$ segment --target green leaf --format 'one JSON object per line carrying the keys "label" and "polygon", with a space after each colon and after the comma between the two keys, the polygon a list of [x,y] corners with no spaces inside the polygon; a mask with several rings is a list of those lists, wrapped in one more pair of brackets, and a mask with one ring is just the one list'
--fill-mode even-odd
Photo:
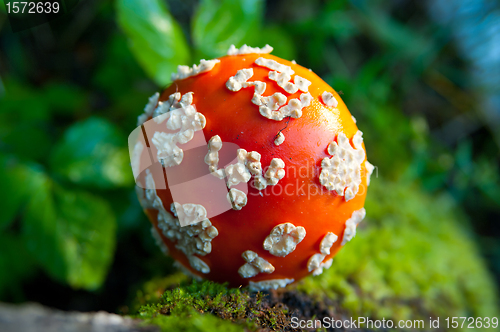
{"label": "green leaf", "polygon": [[102,188],[111,188],[131,185],[134,181],[131,171],[126,139],[118,128],[106,120],[98,118],[90,118],[82,122],[76,123],[67,130],[62,141],[54,149],[51,159],[51,165],[54,171],[72,182],[86,186]]}
{"label": "green leaf", "polygon": [[18,163],[14,158],[4,156],[0,154],[0,182],[2,185],[2,190],[0,190],[0,202],[2,202],[2,207],[0,210],[0,230],[3,230],[10,225],[17,213],[32,191],[33,189],[33,177],[35,173],[30,168]]}
{"label": "green leaf", "polygon": [[190,52],[184,35],[180,27],[170,14],[163,1],[155,0],[144,1],[140,0],[117,0],[117,7],[118,23],[129,39],[131,51],[150,77],[154,79],[158,84],[163,86],[170,82],[170,76],[172,72],[176,72],[177,65],[190,65]]}
{"label": "green leaf", "polygon": [[239,0],[235,1],[229,0],[202,0],[197,10],[193,20],[192,35],[194,44],[198,53],[202,56],[210,58],[219,57],[225,55],[231,44],[239,47],[246,43],[250,46],[265,46],[253,44],[258,40],[263,14],[264,4],[262,0]]}
{"label": "green leaf", "polygon": [[289,60],[297,59],[297,54],[294,42],[292,37],[288,31],[284,28],[277,25],[273,25],[271,26],[266,26],[262,31],[262,35],[259,39],[260,44],[268,44],[272,46],[273,50],[272,54],[279,57]]}
{"label": "green leaf", "polygon": [[33,195],[26,209],[22,226],[22,233],[28,250],[49,275],[76,288],[84,288],[90,290],[98,288],[103,282],[114,253],[116,220],[110,207],[103,199],[84,192],[69,191],[57,186],[48,177],[41,175],[36,182],[36,195]]}

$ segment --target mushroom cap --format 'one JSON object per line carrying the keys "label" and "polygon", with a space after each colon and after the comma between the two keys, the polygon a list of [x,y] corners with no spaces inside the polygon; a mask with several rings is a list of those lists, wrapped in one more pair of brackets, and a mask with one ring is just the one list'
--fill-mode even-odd
{"label": "mushroom cap", "polygon": [[[232,142],[249,152],[256,151],[261,155],[261,164],[264,169],[271,164],[273,158],[280,158],[284,163],[285,176],[275,185],[268,185],[263,191],[248,185],[247,203],[239,210],[232,209],[209,219],[219,234],[212,239],[210,254],[196,256],[209,266],[210,273],[203,273],[196,269],[182,250],[162,232],[158,225],[158,209],[150,207],[144,209],[172,257],[195,275],[218,282],[229,282],[230,286],[238,286],[267,280],[284,279],[297,281],[313,272],[320,273],[322,266],[328,267],[332,257],[341,249],[344,231],[349,232],[346,222],[353,218],[353,213],[362,209],[365,201],[368,173],[364,158],[360,168],[361,180],[358,192],[348,201],[334,190],[329,190],[319,182],[323,159],[331,157],[328,147],[330,143],[337,142],[338,135],[345,135],[354,148],[353,138],[358,131],[355,121],[337,92],[310,70],[299,65],[269,54],[226,55],[210,70],[196,75],[175,81],[161,93],[159,100],[166,101],[172,93],[179,92],[183,95],[191,91],[196,111],[204,115],[206,122],[203,133],[207,141],[216,134],[224,142]],[[288,93],[273,80],[269,78],[270,69],[254,63],[259,58],[270,59],[289,67],[299,76],[311,82],[308,91],[312,97],[310,105],[303,108],[300,118],[285,118],[278,122],[262,116],[257,105],[251,102],[255,87],[244,87],[235,92],[228,89],[225,83],[241,69],[252,68],[254,73],[248,81],[266,82],[265,96],[281,93],[287,97],[287,101],[299,97],[303,92]],[[295,226],[295,234],[282,227],[284,241],[296,241],[297,228],[304,227],[305,234],[292,251],[283,256],[278,256],[265,249],[264,243],[277,226],[287,222]],[[272,273],[258,271],[256,275],[245,278],[238,271],[249,261],[244,259],[244,253],[250,250],[275,268]],[[170,206],[174,203],[167,182],[167,189],[156,189],[156,193],[161,200],[166,213],[170,213]],[[330,232],[338,237],[326,255],[320,251],[322,241]],[[329,91],[338,103],[335,107],[326,105],[323,95]],[[275,139],[280,131],[286,137],[283,143],[276,145]],[[157,154],[156,146],[149,143],[152,154]],[[158,131],[165,127],[163,123],[158,125]],[[318,262],[310,263],[313,255]],[[138,181],[145,181],[143,173]],[[164,180],[156,177],[155,182]],[[279,228],[276,234],[279,241]],[[360,220],[355,222],[354,228]]]}

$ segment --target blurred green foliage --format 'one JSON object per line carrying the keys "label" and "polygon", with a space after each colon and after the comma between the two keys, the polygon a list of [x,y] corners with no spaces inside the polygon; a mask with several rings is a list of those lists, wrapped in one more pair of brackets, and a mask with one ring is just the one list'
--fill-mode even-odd
{"label": "blurred green foliage", "polygon": [[198,54],[210,58],[218,57],[225,54],[231,44],[240,44],[244,42],[251,44],[260,43],[261,41],[257,39],[256,31],[259,31],[262,23],[263,9],[264,4],[262,0],[243,0],[239,1],[225,0],[220,1],[212,0],[202,0],[199,5],[193,18],[192,29],[192,35],[193,43]]}
{"label": "blurred green foliage", "polygon": [[[190,65],[200,59],[223,56],[230,45],[274,46],[274,54],[312,69],[339,92],[363,131],[369,158],[384,179],[373,178],[367,202],[368,220],[373,224],[357,234],[380,248],[378,252],[366,247],[367,241],[353,241],[338,258],[342,263],[331,268],[345,278],[335,278],[333,272],[321,277],[327,293],[344,297],[345,306],[354,312],[366,311],[381,316],[373,304],[382,299],[406,301],[421,294],[427,311],[474,314],[489,312],[496,295],[491,284],[477,249],[477,242],[491,269],[500,277],[500,231],[494,220],[500,216],[499,151],[478,112],[483,95],[468,83],[470,66],[452,46],[450,29],[431,22],[421,2],[375,1],[307,1],[217,0],[163,1],[118,0],[114,1],[90,1],[61,20],[17,34],[9,32],[5,15],[0,13],[0,256],[0,279],[0,300],[18,301],[38,299],[24,287],[34,283],[42,275],[76,289],[97,290],[97,298],[130,299],[137,284],[146,279],[171,272],[171,266],[151,243],[148,223],[133,193],[126,138],[135,125],[136,119],[151,94],[169,83],[171,74],[178,65]],[[459,116],[476,125],[473,132],[449,135],[445,128],[453,126]],[[193,314],[192,327],[215,323],[216,317]],[[371,263],[348,264],[354,254],[375,255]],[[421,274],[407,260],[410,256],[421,266],[433,266],[429,274]],[[467,267],[476,269],[476,278],[465,280],[459,275],[467,273]],[[185,322],[184,316],[165,318],[167,325]],[[380,265],[400,264],[400,269],[380,269]],[[402,235],[415,237],[414,241],[401,242]],[[304,285],[317,284],[317,278],[308,278]],[[467,264],[462,267],[454,259],[461,256]],[[366,298],[359,298],[355,288],[359,286]],[[438,294],[447,302],[433,302]],[[422,238],[427,234],[436,248]],[[397,311],[398,301],[387,305]]]}
{"label": "blurred green foliage", "polygon": [[[15,284],[23,281],[23,276],[33,273],[36,267],[41,267],[51,276],[76,288],[95,289],[101,285],[105,277],[112,258],[115,245],[116,218],[109,204],[104,198],[78,189],[77,185],[82,184],[90,186],[117,186],[131,183],[128,156],[122,142],[115,142],[120,136],[111,130],[112,125],[102,120],[87,120],[68,129],[65,140],[58,144],[37,145],[52,141],[45,127],[48,116],[37,119],[36,123],[24,122],[29,129],[31,125],[39,128],[38,136],[31,136],[31,129],[20,138],[20,133],[8,126],[2,131],[3,141],[9,149],[13,147],[7,143],[21,141],[25,144],[26,150],[13,143],[15,153],[8,154],[0,153],[0,180],[2,184],[0,199],[3,203],[0,215],[0,225],[2,229],[2,237],[16,243],[11,248],[0,252],[0,262],[4,263],[2,270],[9,271],[10,283],[0,282],[0,297],[10,290],[18,290]],[[22,103],[2,104],[2,123],[7,124],[6,118],[18,116],[22,111]],[[41,160],[50,150],[53,154],[53,166],[48,169],[34,160]],[[100,128],[102,136],[93,136],[97,141],[89,141],[89,133],[98,134],[93,127],[83,135],[77,131],[89,126]],[[26,265],[21,269],[11,269],[10,264],[19,259]],[[59,177],[68,179],[70,186],[64,186],[64,181],[55,181]],[[9,90],[9,96],[18,97]],[[102,158],[112,156],[111,160]],[[28,255],[29,259],[20,258]]]}
{"label": "blurred green foliage", "polygon": [[165,6],[164,2],[157,0],[144,1],[126,0],[119,0],[116,5],[117,7],[117,18],[118,22],[129,38],[129,45],[133,53],[139,62],[150,76],[160,85],[164,85],[170,82],[170,74],[176,71],[177,64],[190,63],[190,53],[184,36],[179,26],[170,14]]}
{"label": "blurred green foliage", "polygon": [[123,149],[123,142],[126,138],[118,127],[103,119],[95,118],[89,118],[68,128],[63,138],[53,149],[50,164],[56,173],[65,179],[77,184],[101,188],[130,187],[133,182],[128,166],[130,159],[128,151]]}
{"label": "blurred green foliage", "polygon": [[115,239],[114,235],[116,226],[115,218],[109,206],[104,200],[85,192],[67,190],[60,187],[44,174],[35,174],[33,181],[33,190],[36,194],[29,201],[25,209],[22,224],[22,234],[28,250],[36,261],[44,267],[51,276],[76,288],[84,287],[90,289],[95,289],[101,285],[106,275],[108,266],[111,260],[115,244]]}

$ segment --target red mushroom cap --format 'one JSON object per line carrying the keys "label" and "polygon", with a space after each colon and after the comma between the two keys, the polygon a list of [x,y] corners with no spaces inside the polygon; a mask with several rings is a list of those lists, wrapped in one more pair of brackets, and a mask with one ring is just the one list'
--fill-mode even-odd
{"label": "red mushroom cap", "polygon": [[[160,94],[158,101],[153,96],[142,117],[145,146],[136,149],[132,165],[139,169],[149,153],[160,160],[169,172],[175,169],[186,170],[186,166],[195,164],[211,172],[213,181],[226,181],[229,200],[233,208],[215,216],[206,198],[193,195],[193,201],[174,202],[171,190],[178,178],[164,177],[162,171],[143,171],[137,179],[144,189],[137,189],[145,210],[154,227],[156,238],[166,251],[192,274],[218,282],[229,282],[230,286],[249,285],[256,290],[281,287],[312,274],[318,274],[333,263],[331,259],[355,234],[357,224],[366,216],[363,206],[373,166],[367,162],[362,135],[349,111],[338,94],[311,70],[263,52],[270,48],[254,49],[245,46],[239,50],[231,48],[230,55],[189,68],[180,66],[179,73],[173,75],[175,82]],[[208,143],[204,150],[205,158],[187,158],[186,152],[197,138],[190,134],[203,135]],[[231,151],[233,163],[229,165],[217,155],[231,142],[242,150]],[[181,213],[196,224],[182,227],[178,218]]]}

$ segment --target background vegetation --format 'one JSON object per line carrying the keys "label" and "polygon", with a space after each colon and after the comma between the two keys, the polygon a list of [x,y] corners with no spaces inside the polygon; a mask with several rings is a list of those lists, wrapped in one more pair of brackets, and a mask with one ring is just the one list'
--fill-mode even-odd
{"label": "background vegetation", "polygon": [[[81,2],[71,13],[53,22],[13,34],[1,4],[0,16],[0,300],[10,302],[35,301],[58,308],[133,313],[131,302],[143,282],[175,272],[170,259],[162,257],[149,235],[149,225],[135,197],[126,140],[149,96],[169,84],[169,75],[177,66],[224,55],[230,45],[274,46],[274,54],[312,69],[340,93],[363,131],[370,161],[378,167],[378,176],[368,197],[368,227],[359,233],[375,247],[352,246],[337,256],[340,262],[324,278],[308,278],[301,287],[312,294],[319,283],[333,297],[341,297],[343,306],[352,312],[383,315],[374,308],[383,298],[388,309],[395,311],[403,301],[420,298],[430,302],[421,307],[436,315],[456,312],[473,315],[495,312],[498,302],[495,286],[500,280],[500,208],[498,98],[500,92],[493,76],[500,71],[498,51],[491,57],[484,49],[493,40],[483,31],[496,30],[491,16],[499,18],[499,2],[484,2],[484,6],[466,8],[465,14],[476,28],[474,36],[465,35],[457,21],[464,12],[457,1],[442,14],[438,1],[306,1],[212,0],[192,1],[89,0]],[[353,260],[358,260],[351,269],[341,267]]]}

